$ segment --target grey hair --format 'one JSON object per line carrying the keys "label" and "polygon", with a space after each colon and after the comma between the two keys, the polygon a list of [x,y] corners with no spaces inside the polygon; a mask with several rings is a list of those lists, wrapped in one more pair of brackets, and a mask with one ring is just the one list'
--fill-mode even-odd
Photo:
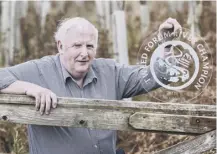
{"label": "grey hair", "polygon": [[54,34],[54,37],[56,42],[61,41],[62,43],[68,30],[72,28],[76,28],[81,27],[81,26],[86,28],[89,27],[93,29],[94,30],[94,34],[96,37],[96,45],[97,47],[98,39],[98,31],[97,29],[92,23],[85,19],[80,17],[76,17],[72,18],[67,18],[61,21],[60,22],[57,28],[57,30]]}

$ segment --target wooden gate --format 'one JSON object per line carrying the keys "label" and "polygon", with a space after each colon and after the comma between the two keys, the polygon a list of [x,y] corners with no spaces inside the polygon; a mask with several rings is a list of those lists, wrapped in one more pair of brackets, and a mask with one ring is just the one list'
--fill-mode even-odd
{"label": "wooden gate", "polygon": [[179,153],[197,154],[212,149],[216,147],[216,105],[207,105],[171,103],[163,103],[128,101],[103,100],[68,98],[58,98],[58,108],[51,111],[50,115],[40,115],[40,112],[35,111],[35,99],[30,97],[21,95],[8,95],[2,94],[0,97],[0,120],[15,123],[45,125],[60,126],[81,127],[103,129],[117,130],[138,131],[160,132],[190,135],[200,135],[193,139],[178,144],[158,152],[158,154],[165,154],[167,153],[172,154]]}

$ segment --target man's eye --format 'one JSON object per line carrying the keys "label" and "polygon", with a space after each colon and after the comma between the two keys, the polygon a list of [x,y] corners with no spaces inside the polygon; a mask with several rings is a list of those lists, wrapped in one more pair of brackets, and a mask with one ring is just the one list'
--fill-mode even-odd
{"label": "man's eye", "polygon": [[77,48],[81,47],[83,45],[79,44],[75,44],[74,46]]}
{"label": "man's eye", "polygon": [[95,47],[92,45],[86,45],[88,46],[86,47],[91,49]]}

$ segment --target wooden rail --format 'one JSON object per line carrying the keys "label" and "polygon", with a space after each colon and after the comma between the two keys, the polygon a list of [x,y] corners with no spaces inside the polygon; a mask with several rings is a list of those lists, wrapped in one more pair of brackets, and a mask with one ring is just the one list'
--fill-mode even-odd
{"label": "wooden rail", "polygon": [[58,98],[58,108],[51,110],[50,115],[43,115],[41,116],[39,112],[35,110],[34,103],[34,99],[23,95],[6,95],[0,94],[0,119],[3,121],[26,124],[47,125],[59,126],[82,127],[103,129],[120,130],[146,131],[186,134],[202,134],[216,129],[216,105],[183,104],[143,102],[131,101],[101,100],[69,98]]}
{"label": "wooden rail", "polygon": [[35,102],[34,98],[29,97],[22,95],[10,95],[0,94],[0,120],[10,122],[26,124],[61,126],[78,127],[83,127],[101,129],[123,130],[140,131],[163,132],[167,133],[188,134],[188,135],[203,134],[191,140],[183,142],[163,150],[156,152],[156,154],[176,154],[185,153],[196,154],[201,153],[216,147],[216,105],[210,105],[186,104],[174,103],[161,103],[145,102],[127,101],[105,100],[84,99],[70,98],[58,98],[58,105],[57,109],[52,109],[50,115],[42,115],[37,111],[36,111],[34,106]]}

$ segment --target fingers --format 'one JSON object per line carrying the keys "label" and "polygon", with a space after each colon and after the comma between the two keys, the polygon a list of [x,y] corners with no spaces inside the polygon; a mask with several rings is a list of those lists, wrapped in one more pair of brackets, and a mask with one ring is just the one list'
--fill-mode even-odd
{"label": "fingers", "polygon": [[173,33],[180,33],[182,29],[181,25],[176,21],[170,24],[174,24],[173,25],[174,28]]}
{"label": "fingers", "polygon": [[180,32],[182,28],[181,26],[176,19],[170,18],[169,17],[166,21],[167,23],[172,25],[174,28],[173,33],[175,33],[179,30]]}
{"label": "fingers", "polygon": [[41,97],[40,110],[41,115],[43,115],[45,109],[46,101],[46,95],[42,94]]}
{"label": "fingers", "polygon": [[57,106],[57,98],[56,94],[55,94],[51,92],[43,94],[37,94],[35,97],[35,109],[38,111],[39,110],[42,116],[44,113],[44,112],[48,115],[50,112],[51,107],[56,108]]}
{"label": "fingers", "polygon": [[52,107],[55,108],[57,107],[57,96],[56,95],[52,93],[51,95],[52,103]]}
{"label": "fingers", "polygon": [[164,29],[168,29],[173,28],[173,24],[169,23],[170,22],[166,22],[164,23],[160,26],[160,30]]}
{"label": "fingers", "polygon": [[175,19],[169,18],[161,24],[159,28],[160,28],[160,30],[164,29],[168,29],[173,28],[174,25],[173,24]]}
{"label": "fingers", "polygon": [[35,101],[35,107],[37,111],[39,110],[41,99],[40,95],[37,95],[35,98],[36,103]]}
{"label": "fingers", "polygon": [[[167,35],[169,37],[164,38],[164,41],[171,40],[175,38],[178,38],[182,32],[182,28],[181,26],[176,19],[170,18],[168,18],[164,23],[160,25],[159,29],[159,33],[157,34],[164,36],[164,35],[165,33],[167,34],[165,35],[166,37]],[[168,31],[170,35],[168,35]]]}
{"label": "fingers", "polygon": [[51,99],[50,95],[46,95],[46,102],[45,111],[47,115],[50,113],[51,105]]}

